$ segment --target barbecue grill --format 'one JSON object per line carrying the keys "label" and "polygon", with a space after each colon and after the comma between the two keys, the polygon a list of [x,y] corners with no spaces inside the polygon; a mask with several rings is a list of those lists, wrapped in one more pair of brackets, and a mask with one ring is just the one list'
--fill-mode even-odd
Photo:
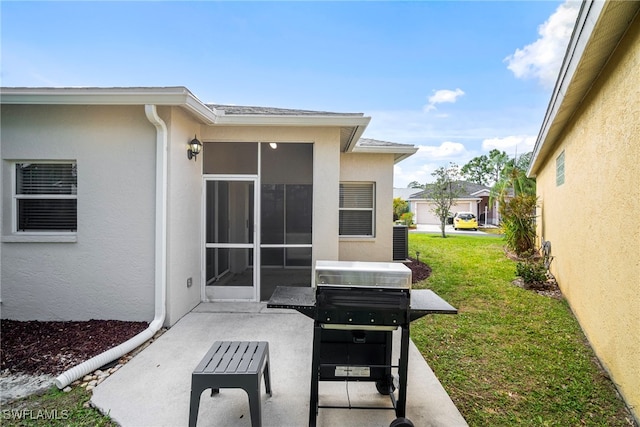
{"label": "barbecue grill", "polygon": [[[411,290],[411,269],[400,263],[329,261],[317,261],[315,267],[315,288],[277,287],[267,307],[294,309],[314,320],[313,351],[312,358],[309,427],[315,427],[319,408],[378,409],[394,409],[397,418],[391,423],[391,427],[414,426],[409,419],[405,418],[408,365],[409,327],[410,322],[430,313],[454,314],[458,311],[430,290]],[[355,406],[332,406],[320,405],[318,401],[319,381],[363,381],[374,382],[378,393],[390,396],[391,407]],[[401,327],[400,356],[397,366],[392,364],[392,332]],[[394,382],[394,370],[398,374]]]}

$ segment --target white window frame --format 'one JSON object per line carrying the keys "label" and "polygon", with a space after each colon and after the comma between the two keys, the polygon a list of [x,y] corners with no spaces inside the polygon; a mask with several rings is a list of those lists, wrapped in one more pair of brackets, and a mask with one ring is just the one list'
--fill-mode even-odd
{"label": "white window frame", "polygon": [[[75,242],[77,239],[77,221],[75,230],[19,230],[19,217],[18,206],[19,200],[34,199],[70,199],[77,200],[77,175],[76,178],[76,190],[71,194],[42,194],[28,195],[18,194],[17,184],[18,180],[17,171],[17,166],[20,164],[32,163],[30,164],[57,164],[76,165],[77,169],[77,162],[74,160],[55,161],[47,160],[19,160],[10,163],[11,171],[11,192],[12,196],[11,219],[11,235],[2,237],[2,242]],[[78,217],[78,209],[76,204],[76,222]]]}
{"label": "white window frame", "polygon": [[371,185],[371,201],[372,199],[371,207],[347,208],[344,207],[339,204],[339,212],[348,211],[366,211],[371,212],[371,227],[370,234],[362,234],[358,235],[350,234],[339,234],[340,238],[375,238],[375,231],[376,218],[375,214],[376,210],[376,187],[375,182],[367,181],[343,181],[345,182],[340,182],[340,186],[352,184],[361,185]]}

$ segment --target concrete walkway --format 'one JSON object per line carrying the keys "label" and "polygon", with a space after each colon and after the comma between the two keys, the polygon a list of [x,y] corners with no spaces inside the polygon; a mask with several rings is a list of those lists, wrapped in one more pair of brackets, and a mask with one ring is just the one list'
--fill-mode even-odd
{"label": "concrete walkway", "polygon": [[[179,321],[158,339],[95,389],[91,401],[102,411],[108,414],[123,427],[136,426],[184,426],[188,425],[191,372],[215,340],[264,340],[269,341],[273,397],[268,397],[262,384],[262,414],[264,427],[304,426],[308,425],[313,320],[291,310],[268,309],[265,304],[249,303],[201,304]],[[407,416],[416,427],[441,426],[453,427],[467,424],[413,343],[410,344],[409,375],[407,397]],[[197,426],[251,426],[247,394],[239,389],[224,389],[212,398],[207,390],[202,394]],[[320,404],[390,406],[390,397],[380,395],[372,382],[320,382]],[[395,418],[394,410],[319,409],[318,426],[348,426],[387,427]],[[393,361],[398,362],[399,334],[396,334]]]}

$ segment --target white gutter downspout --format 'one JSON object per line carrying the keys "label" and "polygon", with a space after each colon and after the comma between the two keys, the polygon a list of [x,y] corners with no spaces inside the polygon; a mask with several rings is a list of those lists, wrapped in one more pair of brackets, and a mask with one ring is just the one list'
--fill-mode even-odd
{"label": "white gutter downspout", "polygon": [[55,379],[55,385],[61,390],[74,381],[117,359],[133,350],[152,338],[157,331],[163,326],[166,313],[166,268],[167,238],[166,233],[167,201],[168,137],[167,127],[163,120],[158,116],[155,105],[145,105],[145,113],[147,118],[156,128],[157,133],[156,140],[156,177],[155,260],[155,313],[154,318],[147,329],[121,344],[102,353],[64,372]]}

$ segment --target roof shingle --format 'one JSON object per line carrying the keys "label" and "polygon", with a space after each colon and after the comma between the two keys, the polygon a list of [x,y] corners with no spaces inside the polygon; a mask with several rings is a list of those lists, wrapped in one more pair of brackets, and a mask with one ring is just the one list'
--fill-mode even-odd
{"label": "roof shingle", "polygon": [[364,113],[343,113],[320,111],[279,108],[270,107],[250,106],[229,105],[219,104],[205,104],[210,108],[224,112],[225,115],[270,115],[293,116],[351,116],[362,117]]}

